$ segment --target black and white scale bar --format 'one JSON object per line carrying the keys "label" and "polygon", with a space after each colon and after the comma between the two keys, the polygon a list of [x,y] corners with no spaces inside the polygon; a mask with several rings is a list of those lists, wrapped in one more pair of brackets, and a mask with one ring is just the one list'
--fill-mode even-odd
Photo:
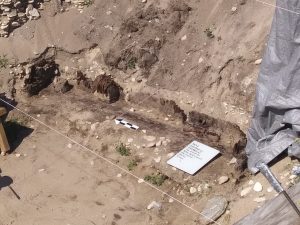
{"label": "black and white scale bar", "polygon": [[115,119],[115,123],[118,124],[120,124],[130,129],[136,130],[140,128],[136,125],[130,123],[123,119],[119,118],[120,119]]}

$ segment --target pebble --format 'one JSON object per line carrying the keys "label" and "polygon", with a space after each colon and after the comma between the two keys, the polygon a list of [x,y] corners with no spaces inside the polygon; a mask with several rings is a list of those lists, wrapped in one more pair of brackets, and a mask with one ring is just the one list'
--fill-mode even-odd
{"label": "pebble", "polygon": [[91,166],[94,166],[94,161],[92,161],[94,160],[90,161]]}
{"label": "pebble", "polygon": [[44,172],[46,170],[43,168],[38,170],[40,171],[38,172]]}
{"label": "pebble", "polygon": [[128,138],[127,142],[130,143],[134,142],[133,141],[133,138]]}
{"label": "pebble", "polygon": [[193,194],[197,192],[197,189],[194,187],[190,187],[190,193]]}
{"label": "pebble", "polygon": [[198,192],[202,192],[202,186],[200,184],[197,189]]}
{"label": "pebble", "polygon": [[264,197],[258,197],[260,198],[256,198],[252,201],[259,203],[263,202],[267,199]]}
{"label": "pebble", "polygon": [[198,61],[199,64],[203,62],[204,60],[201,56]]}
{"label": "pebble", "polygon": [[274,189],[273,187],[268,187],[267,190],[268,193],[272,192]]}
{"label": "pebble", "polygon": [[229,164],[236,164],[237,162],[237,160],[234,156],[229,162]]}
{"label": "pebble", "polygon": [[261,192],[263,189],[263,185],[262,187],[261,183],[257,182],[254,184],[253,190],[256,192]]}
{"label": "pebble", "polygon": [[161,161],[161,157],[160,156],[156,158],[154,158],[154,160],[157,164],[158,163]]}
{"label": "pebble", "polygon": [[181,41],[183,41],[187,39],[187,35],[185,35],[181,37]]}
{"label": "pebble", "polygon": [[231,10],[232,12],[236,12],[237,11],[237,7],[232,7]]}
{"label": "pebble", "polygon": [[138,179],[138,183],[143,183],[144,181],[144,179]]}
{"label": "pebble", "polygon": [[132,112],[135,112],[135,109],[134,108],[130,108],[131,113]]}
{"label": "pebble", "polygon": [[122,176],[122,174],[120,173],[116,175],[118,176],[116,177],[121,178]]}
{"label": "pebble", "polygon": [[142,0],[142,3],[147,3],[147,0]]}
{"label": "pebble", "polygon": [[169,198],[169,203],[173,203],[174,201],[174,199],[173,198]]}
{"label": "pebble", "polygon": [[148,132],[146,130],[142,130],[143,134],[144,133]]}
{"label": "pebble", "polygon": [[256,65],[260,65],[262,61],[262,59],[258,59],[253,63]]}
{"label": "pebble", "polygon": [[22,155],[18,153],[14,155],[17,157],[18,158]]}
{"label": "pebble", "polygon": [[147,207],[148,210],[150,210],[154,208],[160,209],[161,208],[161,204],[155,201],[152,201]]}
{"label": "pebble", "polygon": [[162,141],[160,139],[157,143],[156,141],[156,147],[158,147],[162,145]]}
{"label": "pebble", "polygon": [[72,144],[70,142],[67,146],[68,148],[72,148]]}
{"label": "pebble", "polygon": [[255,184],[254,183],[254,181],[253,180],[249,180],[248,184],[251,185]]}
{"label": "pebble", "polygon": [[243,189],[240,194],[241,197],[244,197],[250,193],[252,188],[250,187],[246,187],[248,188]]}
{"label": "pebble", "polygon": [[95,131],[97,127],[99,124],[99,122],[95,122],[97,123],[93,123],[91,126],[91,130],[94,131]]}
{"label": "pebble", "polygon": [[221,176],[218,180],[218,182],[220,185],[226,183],[229,179],[229,177],[227,176]]}

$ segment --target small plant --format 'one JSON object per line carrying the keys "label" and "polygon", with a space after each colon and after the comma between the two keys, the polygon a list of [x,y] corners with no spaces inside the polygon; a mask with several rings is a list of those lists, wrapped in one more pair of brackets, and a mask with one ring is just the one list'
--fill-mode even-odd
{"label": "small plant", "polygon": [[6,59],[6,55],[2,55],[1,57],[0,55],[0,69],[5,68],[7,67],[9,62],[7,58]]}
{"label": "small plant", "polygon": [[128,170],[131,171],[137,166],[137,161],[135,160],[130,160],[127,166]]}
{"label": "small plant", "polygon": [[212,29],[210,28],[206,28],[204,32],[205,34],[206,32],[207,37],[212,39],[213,38],[216,36],[214,35]]}
{"label": "small plant", "polygon": [[84,0],[84,5],[87,6],[91,6],[93,4],[93,0]]}
{"label": "small plant", "polygon": [[133,57],[129,59],[127,63],[127,68],[131,69],[135,69],[136,67],[137,58]]}
{"label": "small plant", "polygon": [[130,154],[130,149],[125,145],[122,143],[121,143],[117,146],[116,147],[116,151],[122,156],[129,156]]}
{"label": "small plant", "polygon": [[149,175],[148,175],[144,177],[144,180],[154,185],[161,186],[164,182],[167,178],[168,180],[168,176],[166,176],[166,175],[160,173]]}

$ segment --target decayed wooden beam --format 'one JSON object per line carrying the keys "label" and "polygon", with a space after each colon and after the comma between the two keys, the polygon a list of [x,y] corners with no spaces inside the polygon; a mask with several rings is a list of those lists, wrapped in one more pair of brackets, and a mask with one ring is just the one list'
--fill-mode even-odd
{"label": "decayed wooden beam", "polygon": [[[10,149],[10,148],[6,135],[4,128],[2,124],[2,122],[0,119],[0,143],[1,155],[5,155]],[[7,111],[4,107],[0,107],[0,116],[1,116],[7,113]]]}
{"label": "decayed wooden beam", "polygon": [[[300,225],[300,218],[289,203],[284,196],[280,194],[273,199],[268,201],[260,208],[255,211],[251,214],[245,217],[235,224],[236,225]],[[300,200],[300,182],[287,191],[288,193],[299,208]]]}

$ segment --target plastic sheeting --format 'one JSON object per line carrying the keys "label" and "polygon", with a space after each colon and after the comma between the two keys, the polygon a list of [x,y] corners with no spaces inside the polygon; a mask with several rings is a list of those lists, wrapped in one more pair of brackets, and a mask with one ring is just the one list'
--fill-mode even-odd
{"label": "plastic sheeting", "polygon": [[252,121],[248,133],[248,140],[246,148],[246,152],[248,156],[248,168],[254,173],[258,171],[255,166],[257,162],[261,161],[265,163],[268,163],[285,150],[288,149],[288,154],[300,158],[300,140],[298,140],[300,129],[300,0],[277,0],[277,5],[266,50],[261,67],[257,83],[256,96]]}

